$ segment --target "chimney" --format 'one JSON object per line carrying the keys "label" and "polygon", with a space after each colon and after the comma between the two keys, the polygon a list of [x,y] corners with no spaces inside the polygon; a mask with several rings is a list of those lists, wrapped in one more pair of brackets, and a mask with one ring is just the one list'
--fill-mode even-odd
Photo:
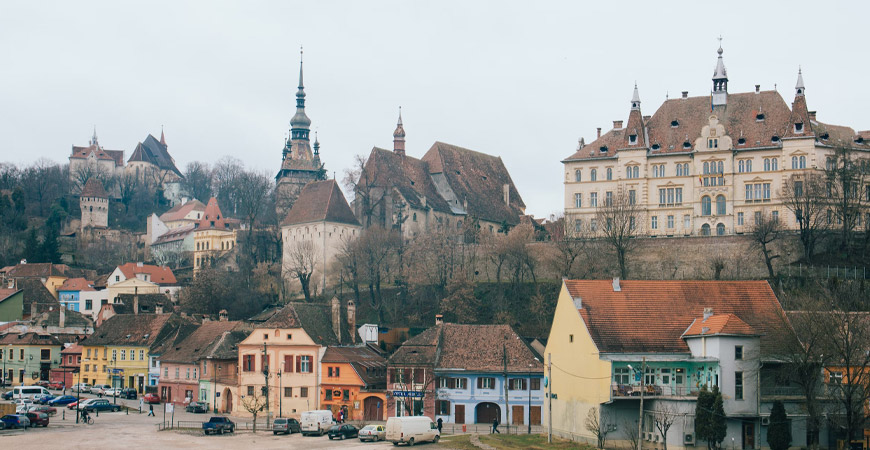
{"label": "chimney", "polygon": [[597,127],[597,138],[600,138],[601,134],[601,127]]}
{"label": "chimney", "polygon": [[219,311],[219,321],[220,321],[224,322],[228,320],[228,314],[227,310],[223,309]]}
{"label": "chimney", "polygon": [[760,93],[760,85],[756,84],[755,87],[755,93]]}
{"label": "chimney", "polygon": [[810,120],[812,121],[816,121],[816,111],[808,111],[808,115]]}
{"label": "chimney", "polygon": [[682,91],[682,98],[685,99],[688,97],[688,91]]}
{"label": "chimney", "polygon": [[615,292],[621,292],[620,279],[619,277],[614,277],[612,281],[612,285],[614,293]]}
{"label": "chimney", "polygon": [[340,307],[340,303],[336,296],[331,300],[332,322],[333,330],[340,343],[341,341],[341,328]]}
{"label": "chimney", "polygon": [[503,195],[504,201],[506,205],[510,205],[510,185],[508,184],[503,184]]}
{"label": "chimney", "polygon": [[646,122],[648,122],[650,120],[651,116],[649,115],[644,115],[643,117],[643,121]]}
{"label": "chimney", "polygon": [[439,314],[435,315],[435,324],[436,326],[444,324],[443,323],[443,316],[442,314]]}
{"label": "chimney", "polygon": [[709,307],[705,307],[703,313],[703,318],[705,322],[709,317],[711,317],[713,314],[713,308]]}
{"label": "chimney", "polygon": [[155,314],[164,314],[163,305],[158,303],[158,304],[155,305]]}
{"label": "chimney", "polygon": [[58,325],[61,329],[65,328],[65,310],[66,308],[64,303],[60,303],[59,316],[59,325]]}
{"label": "chimney", "polygon": [[138,294],[134,294],[133,301],[133,314],[136,315],[139,313],[139,298]]}
{"label": "chimney", "polygon": [[142,262],[137,262],[137,267],[141,267],[139,268],[143,267],[144,263]]}
{"label": "chimney", "polygon": [[613,128],[616,129],[622,129],[623,125],[623,121],[621,120],[614,120],[613,123]]}
{"label": "chimney", "polygon": [[347,320],[350,331],[351,339],[352,343],[355,343],[357,332],[356,334],[355,315],[355,305],[353,300],[348,300],[347,305]]}

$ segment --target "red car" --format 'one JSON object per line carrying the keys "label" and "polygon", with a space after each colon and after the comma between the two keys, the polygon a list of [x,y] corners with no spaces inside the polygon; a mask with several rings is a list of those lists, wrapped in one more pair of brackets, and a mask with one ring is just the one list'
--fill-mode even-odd
{"label": "red car", "polygon": [[35,386],[48,387],[50,383],[50,382],[46,380],[39,380],[41,381],[37,381],[32,385]]}
{"label": "red car", "polygon": [[158,404],[162,401],[161,400],[158,394],[150,393],[146,393],[143,397],[145,403],[152,404]]}
{"label": "red car", "polygon": [[41,426],[46,428],[49,424],[49,417],[47,413],[41,412],[27,412],[26,415],[30,421],[32,427]]}
{"label": "red car", "polygon": [[38,405],[40,406],[35,406],[28,412],[39,412],[47,414],[50,416],[56,415],[57,411],[57,409],[53,407],[49,406],[48,406]]}
{"label": "red car", "polygon": [[62,382],[54,382],[49,384],[48,384],[47,388],[49,389],[56,390],[63,390],[64,388],[64,383]]}

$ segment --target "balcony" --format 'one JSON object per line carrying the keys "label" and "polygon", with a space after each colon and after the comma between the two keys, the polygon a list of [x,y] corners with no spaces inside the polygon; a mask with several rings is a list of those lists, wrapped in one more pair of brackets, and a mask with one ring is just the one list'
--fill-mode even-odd
{"label": "balcony", "polygon": [[[697,397],[698,393],[701,389],[697,388],[654,385],[645,385],[643,388],[643,397]],[[639,398],[642,390],[640,385],[629,385],[615,384],[611,386],[612,390],[612,398]]]}
{"label": "balcony", "polygon": [[[720,383],[720,371],[718,360],[714,358],[700,358],[688,356],[675,355],[671,357],[660,357],[653,359],[647,359],[646,363],[639,361],[632,361],[627,358],[618,360],[613,362],[611,385],[611,399],[626,399],[639,398],[642,393],[644,397],[664,397],[676,399],[695,399],[703,386],[711,387]],[[643,375],[640,374],[643,366]]]}

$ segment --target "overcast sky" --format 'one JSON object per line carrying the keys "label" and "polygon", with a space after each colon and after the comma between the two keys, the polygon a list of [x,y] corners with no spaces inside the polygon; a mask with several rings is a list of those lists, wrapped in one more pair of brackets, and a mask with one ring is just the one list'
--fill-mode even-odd
{"label": "overcast sky", "polygon": [[158,137],[163,125],[170,151],[181,171],[192,160],[212,162],[227,154],[242,159],[247,166],[276,173],[295,104],[300,45],[304,47],[307,112],[321,140],[321,155],[329,172],[341,175],[356,154],[368,154],[373,146],[392,149],[392,134],[401,104],[409,156],[421,157],[436,140],[500,156],[508,167],[529,212],[540,217],[563,209],[562,159],[572,154],[581,135],[590,143],[598,126],[610,130],[613,119],[627,119],[633,84],[638,82],[644,114],[652,115],[668,94],[709,95],[720,33],[732,92],[777,88],[790,104],[799,64],[803,69],[809,108],[818,111],[819,120],[863,130],[870,128],[866,105],[868,98],[868,33],[862,24],[870,11],[870,2],[620,2],[347,1],[145,2],[0,1],[0,7],[0,161],[29,164],[41,156],[65,163],[73,145],[87,145],[94,125],[104,148],[126,150],[126,157],[150,133]]}

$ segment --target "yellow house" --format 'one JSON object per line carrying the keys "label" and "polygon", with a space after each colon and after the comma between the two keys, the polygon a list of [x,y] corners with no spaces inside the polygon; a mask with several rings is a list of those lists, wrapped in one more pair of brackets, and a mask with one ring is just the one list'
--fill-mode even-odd
{"label": "yellow house", "polygon": [[236,235],[240,222],[236,219],[231,219],[223,216],[215,198],[211,197],[205,209],[202,219],[195,224],[194,235],[194,268],[195,272],[216,262],[223,255],[234,249],[236,241]]}
{"label": "yellow house", "polygon": [[112,303],[117,303],[120,294],[155,294],[160,293],[160,286],[154,283],[136,278],[129,278],[129,279],[110,285],[107,289],[109,293],[108,297]]}
{"label": "yellow house", "polygon": [[148,382],[150,356],[164,347],[182,339],[196,328],[192,323],[174,314],[119,314],[112,317],[96,328],[93,334],[82,343],[83,349],[80,370],[81,381],[74,381],[92,384],[106,384],[121,388],[132,387],[142,394]]}

